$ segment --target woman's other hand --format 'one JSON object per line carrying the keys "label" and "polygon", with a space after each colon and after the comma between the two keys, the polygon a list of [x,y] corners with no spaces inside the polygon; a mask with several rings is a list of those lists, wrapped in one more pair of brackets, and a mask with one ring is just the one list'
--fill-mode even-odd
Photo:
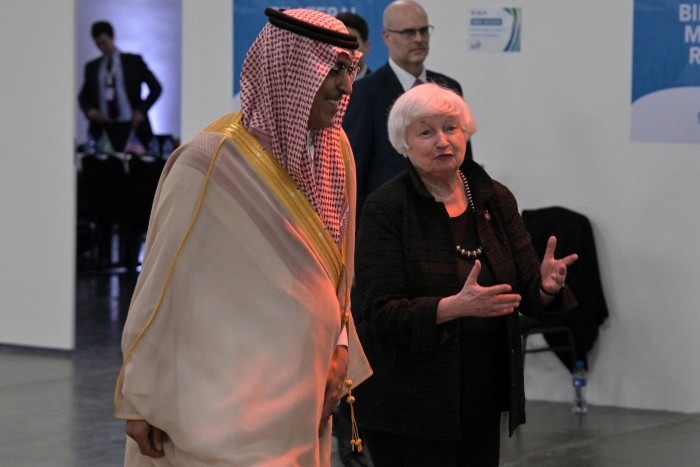
{"label": "woman's other hand", "polygon": [[513,293],[510,284],[500,284],[487,287],[483,287],[478,284],[477,279],[481,270],[481,262],[476,259],[474,265],[461,291],[457,294],[440,300],[437,310],[437,324],[457,318],[468,316],[486,318],[506,315],[511,313],[519,307],[521,297],[518,293]]}

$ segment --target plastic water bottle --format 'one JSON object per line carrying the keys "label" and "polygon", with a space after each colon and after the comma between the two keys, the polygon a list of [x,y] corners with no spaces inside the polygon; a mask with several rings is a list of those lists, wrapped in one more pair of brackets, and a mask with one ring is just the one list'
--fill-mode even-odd
{"label": "plastic water bottle", "polygon": [[575,397],[574,398],[572,410],[576,414],[587,414],[587,404],[585,396],[585,388],[587,385],[587,372],[584,361],[578,360],[575,364],[573,375],[573,384]]}
{"label": "plastic water bottle", "polygon": [[87,155],[93,155],[96,153],[97,149],[97,143],[95,139],[92,134],[88,132],[88,138],[86,143],[85,144],[84,149],[84,153]]}
{"label": "plastic water bottle", "polygon": [[174,149],[174,145],[172,140],[169,136],[163,143],[162,148],[162,158],[167,159],[173,151]]}

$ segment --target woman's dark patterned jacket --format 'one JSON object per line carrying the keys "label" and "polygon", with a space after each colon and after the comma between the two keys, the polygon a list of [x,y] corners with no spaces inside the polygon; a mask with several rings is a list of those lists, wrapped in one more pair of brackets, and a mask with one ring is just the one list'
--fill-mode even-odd
{"label": "woman's dark patterned jacket", "polygon": [[[422,439],[457,439],[459,435],[459,362],[460,337],[458,320],[436,325],[437,304],[441,298],[458,293],[464,285],[457,279],[457,256],[446,209],[429,194],[416,171],[410,168],[371,194],[364,204],[359,225],[356,252],[356,283],[363,300],[363,320],[359,327],[362,343],[375,374],[354,391],[358,422],[361,427]],[[467,158],[461,168],[467,177],[476,208],[478,236],[497,283],[508,283],[522,296],[520,313],[536,316],[544,312],[539,303],[540,262],[532,246],[530,237],[522,222],[514,196],[505,186],[491,179],[481,167]],[[512,313],[507,320],[510,368],[509,424],[510,434],[525,420],[522,352],[517,313]],[[565,310],[576,305],[575,297],[565,288],[561,295],[550,307]]]}

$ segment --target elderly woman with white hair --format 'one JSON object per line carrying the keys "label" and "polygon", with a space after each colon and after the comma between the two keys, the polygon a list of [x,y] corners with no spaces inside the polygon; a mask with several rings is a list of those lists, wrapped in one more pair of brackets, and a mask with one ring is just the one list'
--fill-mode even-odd
{"label": "elderly woman with white hair", "polygon": [[452,91],[430,83],[412,88],[396,101],[389,115],[388,128],[391,144],[410,161],[410,168],[381,187],[367,198],[359,224],[356,254],[356,282],[362,298],[363,321],[360,325],[360,337],[375,375],[355,391],[355,411],[375,466],[498,466],[501,412],[509,411],[510,434],[525,421],[522,352],[518,328],[518,314],[536,315],[572,308],[577,301],[564,285],[568,267],[578,258],[574,254],[561,259],[554,258],[556,238],[550,237],[544,259],[540,264],[511,192],[465,155],[467,142],[477,127],[467,103]]}

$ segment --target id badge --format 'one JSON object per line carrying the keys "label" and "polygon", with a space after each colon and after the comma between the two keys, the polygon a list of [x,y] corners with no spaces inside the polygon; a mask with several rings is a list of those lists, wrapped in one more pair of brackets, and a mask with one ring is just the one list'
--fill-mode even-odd
{"label": "id badge", "polygon": [[114,100],[115,98],[115,89],[112,87],[107,87],[105,90],[105,99],[108,101]]}

